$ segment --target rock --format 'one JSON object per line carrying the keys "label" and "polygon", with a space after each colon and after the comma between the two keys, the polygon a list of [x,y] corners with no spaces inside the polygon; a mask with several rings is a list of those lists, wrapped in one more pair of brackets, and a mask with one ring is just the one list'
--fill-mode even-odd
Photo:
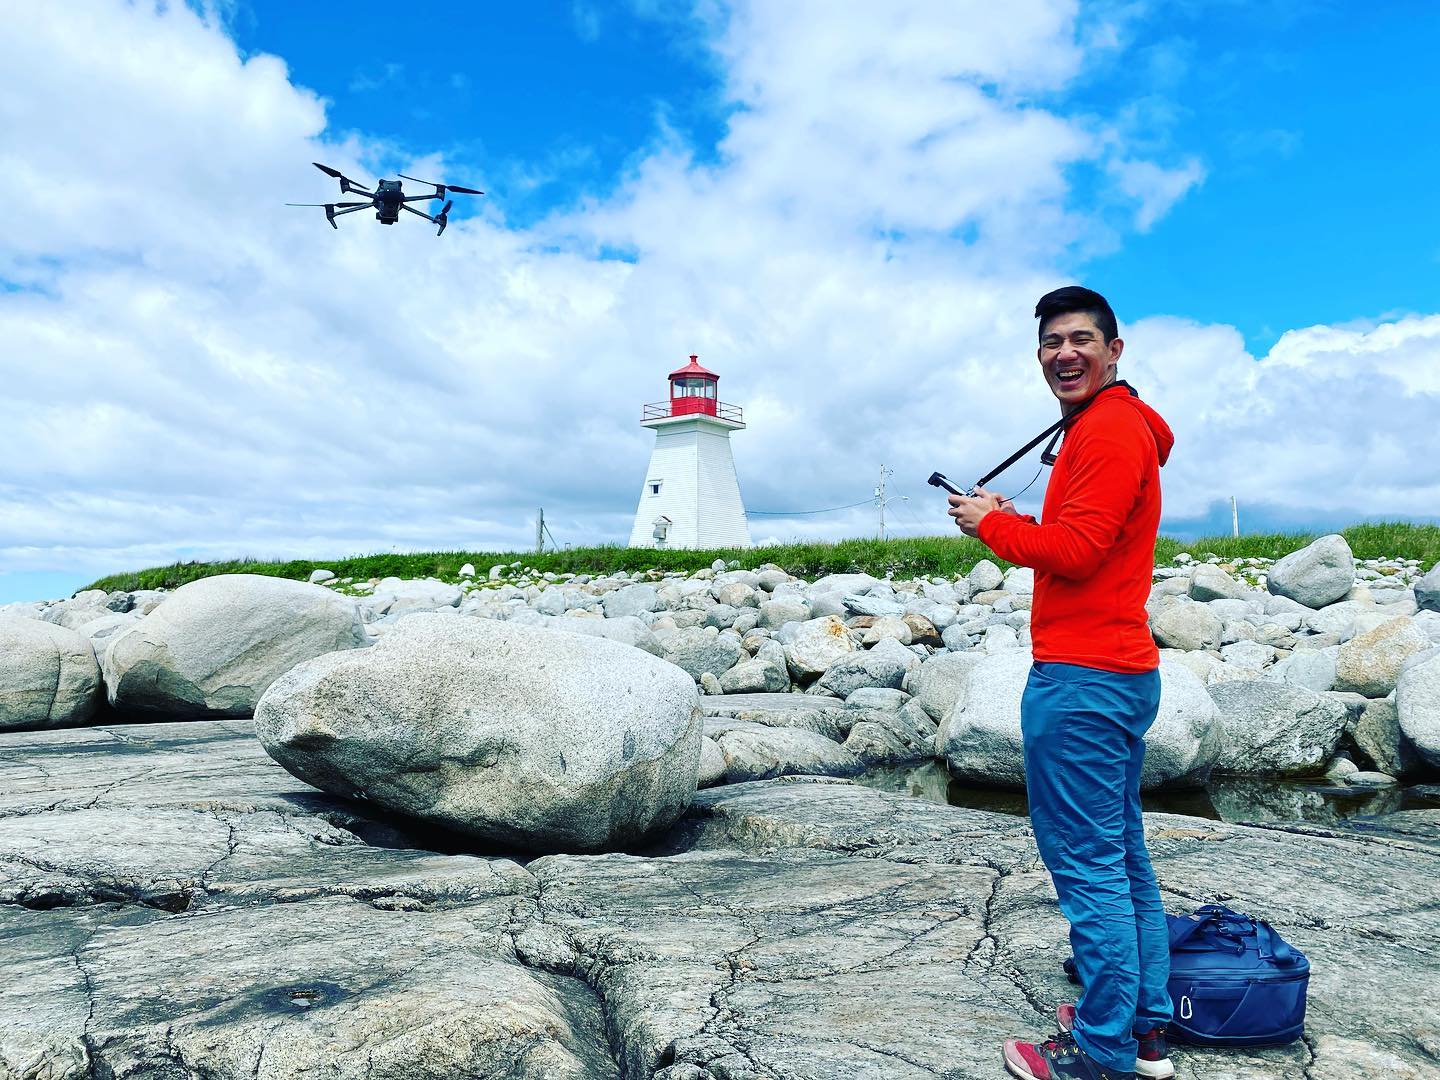
{"label": "rock", "polygon": [[990,653],[1006,650],[1013,650],[1020,647],[1020,639],[1016,630],[1006,624],[996,624],[985,628],[980,646],[985,652]]}
{"label": "rock", "polygon": [[726,764],[725,779],[727,784],[798,774],[833,776],[850,776],[863,770],[863,764],[853,753],[822,735],[798,727],[777,727],[736,720],[714,738],[724,754]]}
{"label": "rock", "polygon": [[405,620],[371,649],[320,656],[282,677],[267,692],[256,712],[256,733],[271,756],[300,779],[332,793],[357,798],[462,833],[528,850],[597,851],[631,842],[671,823],[690,802],[698,777],[701,725],[693,679],[649,654],[608,641],[495,622],[421,615]]}
{"label": "rock", "polygon": [[1258,673],[1276,660],[1276,651],[1273,647],[1246,640],[1223,646],[1220,650],[1221,659],[1225,664],[1248,669]]}
{"label": "rock", "polygon": [[842,603],[845,610],[853,615],[877,617],[888,616],[901,616],[904,612],[904,606],[891,597],[851,594],[843,597]]}
{"label": "rock", "polygon": [[706,788],[723,782],[725,776],[726,764],[724,754],[719,745],[711,737],[702,737],[698,781],[698,788]]}
{"label": "rock", "polygon": [[460,588],[434,578],[411,580],[389,577],[380,581],[369,596],[359,602],[378,616],[398,617],[418,612],[432,611],[448,607],[458,607],[465,595]]}
{"label": "rock", "polygon": [[1251,594],[1245,585],[1231,577],[1217,566],[1202,563],[1196,566],[1189,582],[1188,593],[1191,599],[1200,602],[1214,601],[1223,599],[1243,600]]}
{"label": "rock", "polygon": [[836,616],[827,616],[795,624],[791,641],[785,642],[785,653],[792,677],[797,681],[808,681],[824,673],[833,664],[855,652],[856,647],[845,624]]}
{"label": "rock", "polygon": [[902,690],[882,687],[861,687],[844,698],[845,708],[852,709],[894,711],[898,710],[911,700],[910,695]]}
{"label": "rock", "polygon": [[1192,603],[1174,603],[1156,614],[1151,621],[1152,634],[1161,647],[1191,651],[1218,648],[1222,637],[1222,623],[1204,604]]}
{"label": "rock", "polygon": [[1436,656],[1405,671],[1399,678],[1395,698],[1400,731],[1413,745],[1426,764],[1433,768],[1440,768],[1440,656]]}
{"label": "rock", "polygon": [[917,613],[907,611],[901,618],[909,630],[910,644],[928,646],[933,648],[943,646],[943,640],[940,633],[935,624],[925,617]]}
{"label": "rock", "polygon": [[461,566],[458,572],[458,576],[462,578],[472,578],[476,576],[476,569],[472,563],[467,562]]}
{"label": "rock", "polygon": [[[987,656],[973,667],[965,693],[940,726],[937,744],[955,778],[1021,789],[1025,779],[1019,703],[1030,671],[1030,654],[1016,650]],[[1198,678],[1178,663],[1161,661],[1162,692],[1159,713],[1146,738],[1146,754],[1142,777],[1142,790],[1202,788],[1218,753],[1216,707]]]}
{"label": "rock", "polygon": [[1355,563],[1348,543],[1337,533],[1319,538],[1307,546],[1280,559],[1270,567],[1266,584],[1269,592],[1292,599],[1312,609],[1319,609],[1342,599],[1355,583]]}
{"label": "rock", "polygon": [[1006,591],[1016,595],[1028,597],[1033,595],[1034,589],[1035,572],[1032,568],[1021,566],[1012,566],[1005,571],[1002,577],[1002,588]]}
{"label": "rock", "polygon": [[[359,806],[305,787],[265,758],[246,721],[94,728],[3,736],[0,763],[0,964],[0,1075],[71,1080],[88,1076],[363,1080],[648,1077],[665,1080],[754,1080],[761,1076],[832,1080],[993,1076],[997,1033],[1035,1030],[1072,991],[1058,968],[1067,930],[1024,818],[927,802],[827,778],[795,777],[705,790],[656,853],[545,857],[528,861],[428,853]],[[1172,1046],[1178,1073],[1252,1080],[1420,1080],[1433,1074],[1431,988],[1440,978],[1432,866],[1440,815],[1423,809],[1364,823],[1241,825],[1166,814],[1146,814],[1147,845],[1172,910],[1214,897],[1277,925],[1313,962],[1305,1044],[1219,1053]],[[1320,800],[1310,787],[1265,783],[1261,790]],[[1226,791],[1247,781],[1217,783],[1215,803],[1228,812]],[[944,773],[930,769],[932,794],[944,798]],[[1400,799],[1391,787],[1365,805]]]}
{"label": "rock", "polygon": [[703,673],[708,672],[717,677],[736,665],[745,653],[737,639],[719,633],[713,628],[696,627],[677,631],[662,643],[664,659],[679,667],[697,681]]}
{"label": "rock", "polygon": [[1308,650],[1295,652],[1278,660],[1265,674],[1269,678],[1286,685],[1299,686],[1319,693],[1334,689],[1336,676],[1336,659],[1331,650]]}
{"label": "rock", "polygon": [[852,594],[863,595],[878,584],[879,580],[868,574],[856,573],[826,575],[816,580],[811,586],[810,591],[812,596],[820,594]]}
{"label": "rock", "polygon": [[722,674],[718,680],[722,694],[781,693],[789,688],[790,682],[788,673],[783,662],[779,663],[757,659],[739,663]]}
{"label": "rock", "polygon": [[899,689],[908,670],[918,662],[916,657],[892,639],[880,641],[872,650],[847,654],[827,668],[818,681],[818,686],[840,698],[845,698],[861,687],[885,687]]}
{"label": "rock", "polygon": [[605,594],[601,601],[607,618],[615,618],[627,616],[637,616],[644,612],[656,611],[659,605],[656,587],[649,584],[634,584]]}
{"label": "rock", "polygon": [[1371,698],[1383,698],[1395,689],[1402,663],[1412,655],[1430,648],[1429,638],[1407,617],[1401,616],[1357,636],[1340,646],[1336,663],[1336,689],[1360,693]]}
{"label": "rock", "polygon": [[1360,772],[1359,768],[1349,759],[1345,757],[1338,757],[1331,762],[1324,775],[1327,779],[1342,782],[1348,777]]}
{"label": "rock", "polygon": [[336,576],[333,572],[327,569],[317,568],[312,571],[308,579],[311,584],[319,584],[334,580]]}
{"label": "rock", "polygon": [[1356,746],[1375,766],[1377,770],[1395,776],[1407,776],[1419,771],[1423,762],[1412,742],[1400,729],[1397,707],[1393,697],[1388,699],[1366,700],[1358,718],[1352,716],[1347,723],[1347,731]]}
{"label": "rock", "polygon": [[105,650],[114,637],[139,623],[142,617],[132,612],[111,613],[92,620],[79,627],[77,632],[89,640],[97,657],[103,656]]}
{"label": "rock", "polygon": [[637,648],[657,656],[664,655],[664,648],[649,627],[639,617],[627,616],[613,619],[570,617],[548,618],[539,623],[545,628],[575,634],[604,638]]}
{"label": "rock", "polygon": [[978,594],[998,590],[1004,586],[1004,576],[999,567],[987,559],[983,559],[976,563],[967,576],[966,580],[972,597]]}
{"label": "rock", "polygon": [[756,589],[750,585],[740,581],[732,581],[721,585],[717,583],[712,589],[712,594],[718,603],[735,608],[748,607],[758,607],[759,601]]}
{"label": "rock", "polygon": [[772,593],[780,586],[785,584],[792,580],[788,574],[779,569],[765,569],[756,574],[756,585],[765,592]]}
{"label": "rock", "polygon": [[92,646],[86,637],[59,624],[12,616],[0,616],[0,732],[40,728],[77,726],[90,720],[100,701],[101,677]]}
{"label": "rock", "polygon": [[354,601],[321,586],[261,575],[222,575],[198,580],[180,587],[137,625],[115,636],[103,656],[102,667],[109,702],[117,708],[142,710],[177,717],[249,716],[262,694],[278,677],[306,660],[334,651],[354,649],[366,643],[366,635]]}
{"label": "rock", "polygon": [[896,710],[876,710],[867,712],[864,718],[853,725],[843,746],[866,766],[901,764],[931,759],[936,755],[936,725],[919,705],[907,704]]}
{"label": "rock", "polygon": [[980,661],[983,654],[968,651],[949,653],[931,657],[910,673],[904,686],[912,696],[915,703],[920,707],[938,724],[962,697],[972,671]]}
{"label": "rock", "polygon": [[909,625],[903,618],[895,616],[883,616],[873,619],[861,632],[863,645],[871,646],[888,639],[898,642],[902,645],[909,645],[912,641],[912,633]]}
{"label": "rock", "polygon": [[53,605],[45,611],[42,617],[44,621],[72,630],[77,630],[86,623],[105,615],[111,614],[108,595],[102,590],[88,590],[77,594],[72,598]]}
{"label": "rock", "polygon": [[1345,783],[1349,786],[1359,788],[1383,788],[1395,786],[1399,783],[1396,777],[1382,772],[1374,771],[1357,771],[1345,777]]}
{"label": "rock", "polygon": [[1263,679],[1215,684],[1208,688],[1220,711],[1221,744],[1216,769],[1249,776],[1294,776],[1317,775],[1333,756],[1346,722],[1347,712],[1343,704],[1303,688]]}
{"label": "rock", "polygon": [[719,681],[711,672],[707,671],[701,673],[698,681],[701,693],[712,696],[718,696],[724,693]]}
{"label": "rock", "polygon": [[533,606],[536,611],[546,615],[557,616],[564,615],[569,607],[565,589],[558,587],[550,587],[541,591]]}
{"label": "rock", "polygon": [[789,622],[802,622],[810,619],[811,607],[808,602],[800,598],[786,596],[772,598],[761,603],[759,609],[760,618],[759,626],[775,630]]}

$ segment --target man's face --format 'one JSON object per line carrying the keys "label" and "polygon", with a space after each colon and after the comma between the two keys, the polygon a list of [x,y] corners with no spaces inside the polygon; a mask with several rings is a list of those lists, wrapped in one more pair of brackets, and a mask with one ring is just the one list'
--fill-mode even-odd
{"label": "man's face", "polygon": [[1115,378],[1116,364],[1123,350],[1123,342],[1118,336],[1107,344],[1102,333],[1088,313],[1072,312],[1053,317],[1045,326],[1037,354],[1048,386],[1066,411],[1084,402]]}

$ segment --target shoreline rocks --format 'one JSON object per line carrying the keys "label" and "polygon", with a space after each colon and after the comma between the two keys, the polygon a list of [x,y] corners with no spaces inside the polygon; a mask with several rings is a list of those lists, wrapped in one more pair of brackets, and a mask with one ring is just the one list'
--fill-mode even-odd
{"label": "shoreline rocks", "polygon": [[[605,640],[489,621],[421,614],[405,619],[371,649],[322,655],[298,666],[271,685],[256,710],[256,731],[267,752],[295,776],[322,790],[368,801],[423,821],[510,847],[543,851],[595,851],[623,846],[671,823],[687,806],[697,787],[702,730],[694,682],[683,671],[640,650]],[[513,677],[517,669],[530,673],[522,683]]]}

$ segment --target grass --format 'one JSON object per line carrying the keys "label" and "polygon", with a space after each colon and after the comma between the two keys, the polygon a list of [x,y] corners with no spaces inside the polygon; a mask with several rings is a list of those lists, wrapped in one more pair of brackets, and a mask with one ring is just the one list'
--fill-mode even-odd
{"label": "grass", "polygon": [[[348,558],[271,561],[248,559],[212,563],[190,562],[107,576],[85,587],[109,591],[172,588],[203,577],[235,573],[249,573],[305,580],[317,566],[359,581],[390,576],[406,578],[431,577],[455,581],[463,564],[472,563],[483,581],[492,565],[518,562],[532,570],[594,575],[651,570],[693,571],[709,566],[717,557],[750,569],[772,563],[794,575],[812,579],[829,573],[860,572],[904,578],[923,576],[951,577],[966,572],[983,557],[998,562],[980,542],[960,535],[889,539],[854,539],[831,543],[803,543],[741,549],[662,551],[608,545],[539,553],[462,551],[354,556]],[[1440,526],[1393,522],[1353,526],[1341,531],[1358,559],[1387,558],[1418,559],[1425,570],[1440,562]],[[1310,543],[1317,535],[1296,533],[1205,538],[1188,543],[1161,536],[1156,545],[1156,563],[1169,563],[1183,551],[1199,559],[1212,554],[1227,560],[1280,557]]]}

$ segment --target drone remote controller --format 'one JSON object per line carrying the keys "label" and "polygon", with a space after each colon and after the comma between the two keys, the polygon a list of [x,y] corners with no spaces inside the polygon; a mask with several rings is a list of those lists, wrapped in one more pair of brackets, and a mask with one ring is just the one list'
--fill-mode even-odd
{"label": "drone remote controller", "polygon": [[967,497],[974,497],[974,490],[962,490],[953,485],[944,475],[938,472],[932,472],[927,481],[929,485],[942,488],[952,494]]}

